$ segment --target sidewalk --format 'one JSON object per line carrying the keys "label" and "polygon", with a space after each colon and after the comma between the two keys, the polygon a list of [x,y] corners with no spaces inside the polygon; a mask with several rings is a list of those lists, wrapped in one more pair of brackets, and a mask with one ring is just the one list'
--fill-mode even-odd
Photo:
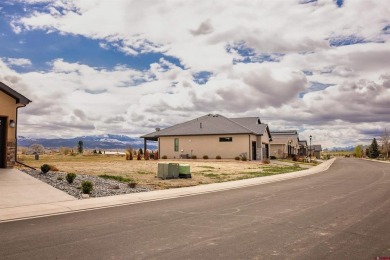
{"label": "sidewalk", "polygon": [[[240,188],[275,182],[285,180],[306,176],[325,171],[332,165],[335,159],[331,159],[315,167],[297,172],[283,174],[228,182],[173,189],[152,191],[151,192],[137,193],[106,197],[95,198],[80,200],[74,199],[65,200],[61,197],[58,201],[39,203],[32,205],[15,206],[1,209],[0,216],[0,222],[5,222],[23,219],[62,214],[73,212],[126,205],[174,198],[214,192]],[[3,191],[0,191],[0,196],[2,196]]]}

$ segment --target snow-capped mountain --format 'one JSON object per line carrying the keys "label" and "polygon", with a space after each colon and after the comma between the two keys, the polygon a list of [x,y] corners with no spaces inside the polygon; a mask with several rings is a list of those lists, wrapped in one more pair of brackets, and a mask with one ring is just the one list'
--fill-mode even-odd
{"label": "snow-capped mountain", "polygon": [[[124,135],[118,135],[107,134],[103,135],[99,135],[83,136],[72,138],[59,138],[55,139],[37,138],[32,138],[21,136],[18,137],[18,146],[28,147],[33,144],[40,144],[47,148],[74,147],[76,147],[79,141],[83,141],[84,147],[86,149],[127,149],[130,145],[134,148],[143,148],[143,139],[139,138],[135,138]],[[153,142],[148,142],[148,148],[155,149],[157,144]]]}

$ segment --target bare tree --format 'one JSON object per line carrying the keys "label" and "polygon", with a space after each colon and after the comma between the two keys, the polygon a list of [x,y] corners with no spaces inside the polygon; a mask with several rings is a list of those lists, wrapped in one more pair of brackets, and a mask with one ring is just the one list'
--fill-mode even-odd
{"label": "bare tree", "polygon": [[34,144],[30,145],[29,149],[32,153],[43,154],[44,152],[44,147],[40,144]]}
{"label": "bare tree", "polygon": [[390,137],[388,131],[387,133],[387,129],[385,129],[384,132],[381,137],[382,150],[382,154],[387,158],[389,157],[390,143]]}

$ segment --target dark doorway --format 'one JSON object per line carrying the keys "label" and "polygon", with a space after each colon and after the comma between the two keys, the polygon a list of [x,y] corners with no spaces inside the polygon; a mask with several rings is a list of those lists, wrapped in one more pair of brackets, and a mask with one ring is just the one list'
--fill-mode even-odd
{"label": "dark doorway", "polygon": [[252,141],[252,160],[256,160],[257,158],[257,156],[256,149],[257,151],[256,146],[256,142],[254,141]]}
{"label": "dark doorway", "polygon": [[3,117],[0,117],[0,168],[6,168],[6,128],[7,130],[6,126],[7,118]]}

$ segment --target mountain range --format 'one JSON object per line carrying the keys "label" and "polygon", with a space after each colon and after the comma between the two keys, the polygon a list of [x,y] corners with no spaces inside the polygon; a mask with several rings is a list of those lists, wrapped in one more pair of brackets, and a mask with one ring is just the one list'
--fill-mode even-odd
{"label": "mountain range", "polygon": [[[118,135],[106,134],[104,135],[97,135],[83,136],[71,138],[58,138],[54,139],[40,138],[31,138],[22,136],[18,136],[18,145],[21,146],[28,147],[33,144],[40,144],[47,148],[73,147],[77,146],[79,141],[83,141],[84,149],[127,149],[130,145],[134,148],[143,148],[144,143],[142,138],[135,138],[124,135]],[[156,149],[157,144],[153,142],[148,142],[148,149]]]}

